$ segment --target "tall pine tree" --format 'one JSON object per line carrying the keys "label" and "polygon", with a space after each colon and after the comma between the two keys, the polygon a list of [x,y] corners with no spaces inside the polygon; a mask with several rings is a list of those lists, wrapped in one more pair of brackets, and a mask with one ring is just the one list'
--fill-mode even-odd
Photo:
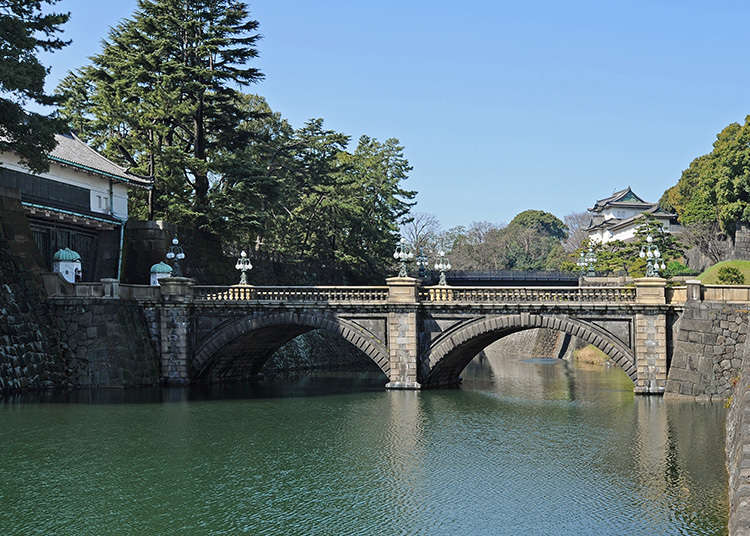
{"label": "tall pine tree", "polygon": [[257,55],[258,22],[250,18],[247,6],[239,0],[141,0],[133,16],[112,29],[100,53],[92,58],[92,64],[66,77],[58,89],[65,102],[60,112],[79,133],[108,156],[130,167],[131,172],[154,177],[157,182],[145,209],[133,211],[139,216],[160,217],[205,228],[210,227],[209,193],[212,181],[220,175],[225,155],[241,148],[248,142],[248,131],[238,128],[248,116],[239,89],[261,79],[261,71],[248,65]]}
{"label": "tall pine tree", "polygon": [[0,0],[0,151],[14,152],[21,156],[21,161],[35,171],[43,171],[49,168],[45,157],[55,146],[54,134],[64,127],[64,123],[53,116],[26,110],[28,103],[45,106],[56,104],[56,99],[44,92],[44,82],[49,70],[42,65],[36,55],[41,51],[49,52],[61,49],[69,43],[54,36],[61,31],[61,27],[68,19],[70,14],[56,13],[43,13],[42,4],[54,4],[58,0]]}

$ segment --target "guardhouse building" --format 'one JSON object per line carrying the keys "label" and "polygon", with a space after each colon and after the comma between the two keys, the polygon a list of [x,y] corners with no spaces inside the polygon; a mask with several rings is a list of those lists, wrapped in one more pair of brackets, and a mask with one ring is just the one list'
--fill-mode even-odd
{"label": "guardhouse building", "polygon": [[80,255],[85,280],[96,280],[106,277],[119,278],[121,267],[121,252],[124,227],[128,217],[128,199],[130,188],[152,189],[153,180],[133,174],[92,149],[74,134],[55,135],[57,146],[48,156],[50,167],[48,172],[36,175],[19,163],[19,157],[12,153],[0,152],[0,187],[17,190],[28,219],[36,245],[48,270],[52,268],[54,253],[68,247]]}

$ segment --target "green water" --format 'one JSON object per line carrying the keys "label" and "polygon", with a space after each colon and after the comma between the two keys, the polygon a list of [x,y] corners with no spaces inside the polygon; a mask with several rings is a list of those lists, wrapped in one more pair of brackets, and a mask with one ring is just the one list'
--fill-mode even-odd
{"label": "green water", "polygon": [[80,393],[66,399],[8,401],[0,406],[0,535],[62,534],[81,535],[127,534],[378,535],[526,535],[724,535],[727,514],[723,407],[670,402],[654,397],[633,397],[631,383],[618,368],[573,369],[563,362],[500,360],[473,362],[465,372],[462,389],[419,392],[385,392],[380,378],[358,376],[304,378],[293,383],[206,391],[163,390],[132,393]]}

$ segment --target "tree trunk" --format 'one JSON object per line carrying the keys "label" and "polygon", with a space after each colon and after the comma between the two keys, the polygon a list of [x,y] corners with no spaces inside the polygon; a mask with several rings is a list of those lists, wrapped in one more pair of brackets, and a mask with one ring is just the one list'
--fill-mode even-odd
{"label": "tree trunk", "polygon": [[[200,94],[194,121],[194,157],[202,162],[206,162],[206,146],[204,116],[204,97]],[[209,186],[208,179],[208,175],[205,168],[194,171],[195,208],[200,212],[205,213],[207,209],[207,197]]]}

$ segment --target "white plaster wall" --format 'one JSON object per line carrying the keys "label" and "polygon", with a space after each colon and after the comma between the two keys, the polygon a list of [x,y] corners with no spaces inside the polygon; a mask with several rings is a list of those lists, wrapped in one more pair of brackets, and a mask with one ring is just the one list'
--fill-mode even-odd
{"label": "white plaster wall", "polygon": [[614,218],[622,220],[627,219],[640,214],[640,212],[638,209],[618,208],[608,208],[602,212],[606,219],[614,219]]}
{"label": "white plaster wall", "polygon": [[[634,238],[639,225],[631,225],[614,231],[602,230],[594,232],[589,235],[591,239],[594,239],[602,243],[606,243],[611,241],[620,240],[624,241]],[[672,232],[678,229],[679,225],[671,225],[668,219],[656,218],[667,232]]]}
{"label": "white plaster wall", "polygon": [[638,226],[625,227],[627,228],[620,229],[613,233],[611,240],[626,240],[634,237]]}
{"label": "white plaster wall", "polygon": [[[38,175],[43,178],[54,180],[63,183],[90,189],[90,211],[107,214],[110,212],[110,203],[109,180],[98,176],[79,171],[51,162],[49,171]],[[112,215],[126,221],[128,217],[128,189],[125,184],[113,181],[112,188],[113,198]],[[17,156],[11,153],[0,152],[0,161],[4,167],[26,173],[31,173],[29,169],[19,164]],[[102,207],[99,206],[99,198],[102,198]]]}

